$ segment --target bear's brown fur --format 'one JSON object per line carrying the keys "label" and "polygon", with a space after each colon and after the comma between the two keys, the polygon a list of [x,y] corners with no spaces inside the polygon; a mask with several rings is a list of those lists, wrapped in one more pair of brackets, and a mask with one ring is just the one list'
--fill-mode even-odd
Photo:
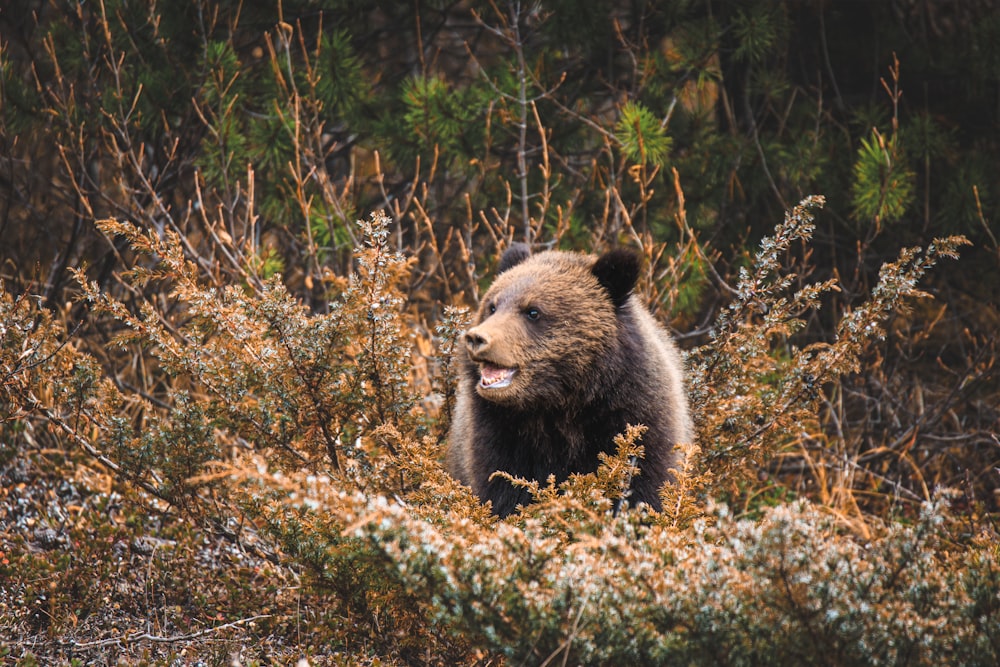
{"label": "bear's brown fur", "polygon": [[641,440],[646,454],[639,464],[640,474],[633,479],[630,501],[660,508],[659,489],[669,479],[677,442],[691,442],[693,430],[682,380],[682,364],[675,344],[632,293],[639,273],[639,259],[633,252],[615,250],[598,257],[550,250],[531,256],[526,246],[516,243],[503,256],[498,277],[482,299],[481,306],[456,353],[459,375],[448,457],[449,470],[503,517],[532,500],[528,492],[499,477],[489,478],[497,471],[544,483],[551,473],[559,483],[571,474],[596,471],[600,452],[614,452],[613,438],[631,424],[648,427]]}

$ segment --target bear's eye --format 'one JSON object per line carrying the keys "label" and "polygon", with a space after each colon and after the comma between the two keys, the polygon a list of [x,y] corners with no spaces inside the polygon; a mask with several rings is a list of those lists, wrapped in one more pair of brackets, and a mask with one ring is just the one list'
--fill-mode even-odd
{"label": "bear's eye", "polygon": [[494,303],[490,303],[487,308],[489,314],[491,315],[495,313],[496,311],[496,306]]}
{"label": "bear's eye", "polygon": [[527,309],[526,308],[525,313],[528,318],[529,319],[534,321],[539,319],[541,315],[540,311],[537,308],[531,307]]}

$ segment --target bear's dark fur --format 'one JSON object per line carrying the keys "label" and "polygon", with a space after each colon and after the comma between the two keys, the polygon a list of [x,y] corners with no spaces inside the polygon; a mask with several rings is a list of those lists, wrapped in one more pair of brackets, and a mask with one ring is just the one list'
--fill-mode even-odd
{"label": "bear's dark fur", "polygon": [[659,488],[669,480],[677,442],[691,442],[693,430],[683,385],[682,365],[676,345],[632,293],[640,269],[636,254],[618,249],[597,257],[549,250],[532,256],[524,244],[515,244],[502,256],[498,278],[484,296],[473,322],[456,351],[459,376],[447,464],[452,474],[471,487],[483,501],[492,501],[493,511],[503,517],[532,500],[529,493],[492,474],[497,471],[544,483],[551,473],[559,483],[571,474],[596,471],[599,452],[614,452],[613,438],[630,424],[648,427],[641,441],[646,453],[632,482],[631,504],[642,502],[660,510]]}

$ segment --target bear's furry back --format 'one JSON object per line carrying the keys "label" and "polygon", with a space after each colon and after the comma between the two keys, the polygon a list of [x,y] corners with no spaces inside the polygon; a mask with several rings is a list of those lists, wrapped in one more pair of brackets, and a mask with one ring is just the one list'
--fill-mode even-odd
{"label": "bear's furry back", "polygon": [[[636,276],[622,277],[614,258],[550,251],[531,256],[518,249],[485,295],[463,343],[456,347],[458,380],[448,456],[448,469],[503,517],[532,500],[527,491],[491,474],[497,471],[544,483],[550,474],[561,483],[571,474],[596,471],[600,452],[614,452],[613,438],[630,424],[648,427],[641,441],[646,454],[639,464],[640,474],[633,479],[631,502],[660,508],[659,488],[670,479],[669,469],[675,466],[675,444],[692,441],[693,431],[683,384],[682,361],[673,340],[631,292]],[[523,382],[498,401],[483,396],[492,392],[480,389],[480,364],[471,357],[482,355],[499,365],[517,368]],[[489,341],[487,353],[482,351],[483,340]]]}

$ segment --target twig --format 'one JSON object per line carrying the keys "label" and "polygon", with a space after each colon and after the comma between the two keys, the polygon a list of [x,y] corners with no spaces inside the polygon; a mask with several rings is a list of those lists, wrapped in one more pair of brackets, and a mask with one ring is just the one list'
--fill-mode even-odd
{"label": "twig", "polygon": [[995,250],[1000,249],[996,236],[991,231],[990,226],[983,213],[981,201],[977,184],[972,186],[975,199],[978,219],[982,225],[992,242]]}
{"label": "twig", "polygon": [[192,633],[167,637],[146,633],[86,642],[69,641],[74,649],[100,648],[113,645],[132,644],[144,641],[159,643],[176,643],[192,641],[220,631],[236,627],[262,619],[271,618],[273,614],[263,614],[239,620]]}

